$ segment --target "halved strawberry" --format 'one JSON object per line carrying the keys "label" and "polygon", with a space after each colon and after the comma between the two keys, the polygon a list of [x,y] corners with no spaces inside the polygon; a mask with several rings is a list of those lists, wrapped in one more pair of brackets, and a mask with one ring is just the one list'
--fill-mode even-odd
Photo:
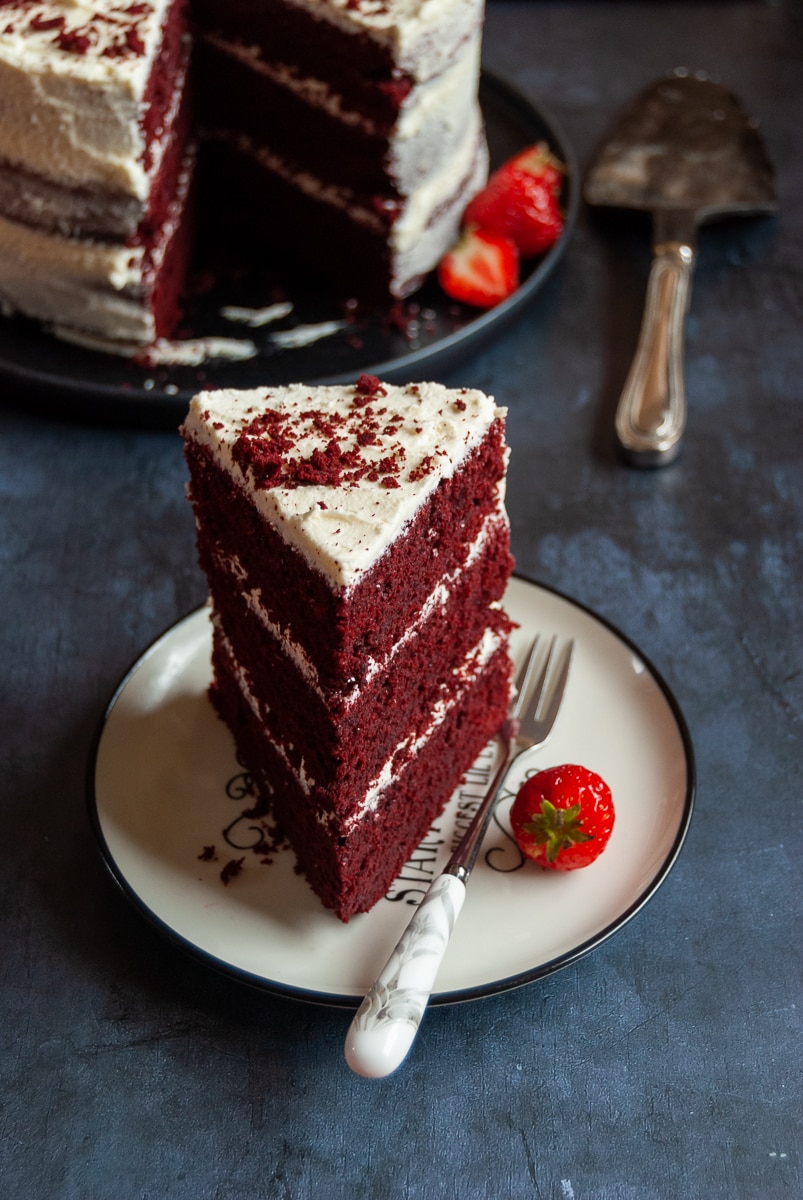
{"label": "halved strawberry", "polygon": [[487,232],[510,238],[516,244],[522,257],[541,255],[553,245],[563,230],[564,220],[560,205],[560,194],[565,167],[550,151],[545,143],[538,143],[515,155],[494,172],[485,187],[468,205],[463,218],[465,225],[478,227]]}
{"label": "halved strawberry", "polygon": [[470,228],[464,229],[456,245],[443,256],[438,267],[438,280],[443,290],[452,298],[479,308],[490,308],[514,293],[519,281],[519,256],[515,245],[507,238]]}

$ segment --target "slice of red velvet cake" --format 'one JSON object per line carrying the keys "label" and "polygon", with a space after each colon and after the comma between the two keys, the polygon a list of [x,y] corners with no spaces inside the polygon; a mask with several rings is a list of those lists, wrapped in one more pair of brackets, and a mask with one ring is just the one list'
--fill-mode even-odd
{"label": "slice of red velvet cake", "polygon": [[512,567],[504,499],[505,468],[504,412],[480,391],[426,384],[393,387],[366,376],[356,386],[208,392],[193,399],[183,430],[201,564],[208,578],[213,608],[213,702],[231,730],[240,755],[320,900],[343,920],[370,908],[381,898],[505,716],[510,696],[509,621],[500,604]]}
{"label": "slice of red velvet cake", "polygon": [[484,0],[240,0],[195,0],[193,11],[198,31],[194,60],[203,148],[214,164],[204,175],[206,187],[219,183],[218,210],[234,197],[253,242],[260,233],[332,278],[345,295],[385,298],[410,294],[455,240],[464,207],[486,180],[488,156],[478,94]]}
{"label": "slice of red velvet cake", "polygon": [[172,332],[185,279],[189,241],[184,215],[195,155],[188,141],[190,118],[186,87],[190,48],[183,0],[70,0],[0,0],[0,302],[6,308],[48,322],[64,337],[105,344],[119,342],[127,353]]}

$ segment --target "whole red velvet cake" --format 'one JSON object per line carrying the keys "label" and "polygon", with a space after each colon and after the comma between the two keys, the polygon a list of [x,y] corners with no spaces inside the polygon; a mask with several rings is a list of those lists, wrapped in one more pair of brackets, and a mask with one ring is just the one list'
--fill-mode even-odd
{"label": "whole red velvet cake", "polygon": [[480,391],[424,383],[395,388],[365,376],[355,386],[208,392],[193,399],[183,430],[201,564],[209,580],[213,626],[213,703],[233,734],[240,755],[320,900],[344,921],[379,901],[502,721],[510,700],[509,620],[500,604],[513,565],[504,502],[505,469],[504,412]]}

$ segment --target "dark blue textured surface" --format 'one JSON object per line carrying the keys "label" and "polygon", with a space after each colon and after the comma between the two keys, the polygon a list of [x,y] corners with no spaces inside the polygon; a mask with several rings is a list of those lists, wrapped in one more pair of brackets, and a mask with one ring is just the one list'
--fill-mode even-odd
{"label": "dark blue textured surface", "polygon": [[777,219],[736,222],[703,233],[687,338],[688,437],[682,459],[661,473],[637,473],[619,464],[611,441],[612,411],[635,341],[649,256],[646,229],[634,221],[601,221],[584,212],[561,269],[515,326],[444,380],[491,390],[509,408],[510,510],[519,570],[572,595],[616,624],[648,654],[676,694],[691,728],[697,757],[698,801],[692,828],[677,865],[646,910],[592,956],[532,986],[480,1002],[430,1011],[410,1059],[395,1077],[373,1084],[350,1075],[341,1054],[349,1014],[272,999],[211,974],[164,943],[126,904],[105,874],[84,813],[84,767],[94,729],[112,687],[136,655],[170,622],[202,601],[179,437],[173,433],[106,429],[25,415],[18,396],[6,396],[0,439],[2,639],[2,876],[0,1193],[11,1200],[355,1200],[787,1200],[801,1195],[800,714],[802,287],[801,19],[795,3],[501,3],[490,0],[485,63],[556,114],[584,167],[619,106],[651,79],[679,63],[721,75],[760,119],[779,177],[781,209]]}

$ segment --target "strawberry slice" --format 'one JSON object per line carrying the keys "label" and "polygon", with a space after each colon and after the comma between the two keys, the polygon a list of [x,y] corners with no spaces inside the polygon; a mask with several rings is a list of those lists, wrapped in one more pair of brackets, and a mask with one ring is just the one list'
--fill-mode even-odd
{"label": "strawberry slice", "polygon": [[564,219],[560,204],[560,195],[565,167],[550,151],[545,143],[538,143],[515,155],[494,172],[485,187],[467,206],[464,216],[465,226],[476,226],[487,232],[510,238],[516,245],[523,258],[541,255],[556,242],[564,227]]}
{"label": "strawberry slice", "polygon": [[444,292],[453,299],[481,308],[491,308],[516,291],[519,280],[519,253],[511,240],[477,229],[465,229],[454,247],[443,256],[438,267],[438,280]]}

